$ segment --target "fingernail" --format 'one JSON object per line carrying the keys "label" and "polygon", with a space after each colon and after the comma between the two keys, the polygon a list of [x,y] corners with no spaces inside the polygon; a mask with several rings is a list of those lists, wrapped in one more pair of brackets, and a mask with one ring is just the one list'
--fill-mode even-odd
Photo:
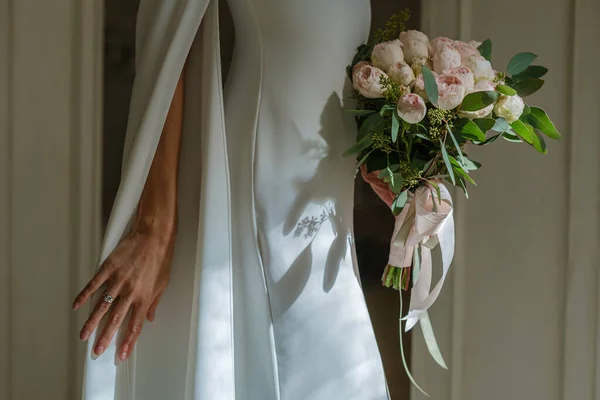
{"label": "fingernail", "polygon": [[102,346],[98,346],[96,349],[95,353],[99,356],[104,352],[104,347]]}
{"label": "fingernail", "polygon": [[84,341],[88,340],[90,333],[87,331],[82,331],[80,335],[81,340]]}
{"label": "fingernail", "polygon": [[79,303],[77,302],[75,302],[72,307],[74,309],[72,310],[77,310],[79,307]]}
{"label": "fingernail", "polygon": [[120,355],[120,357],[119,357],[121,361],[125,361],[126,357],[127,359],[127,354],[126,352],[122,352]]}

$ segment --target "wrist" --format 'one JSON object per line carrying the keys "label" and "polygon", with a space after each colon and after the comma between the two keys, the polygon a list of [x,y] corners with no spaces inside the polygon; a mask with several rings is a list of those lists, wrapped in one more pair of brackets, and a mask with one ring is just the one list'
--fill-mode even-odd
{"label": "wrist", "polygon": [[132,230],[138,233],[150,236],[150,237],[162,239],[166,241],[170,241],[177,235],[177,218],[173,216],[142,216],[138,215],[133,225]]}

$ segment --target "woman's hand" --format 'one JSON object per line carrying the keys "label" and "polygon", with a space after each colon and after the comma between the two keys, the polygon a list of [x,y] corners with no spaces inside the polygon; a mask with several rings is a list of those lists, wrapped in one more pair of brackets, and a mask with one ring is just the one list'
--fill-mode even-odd
{"label": "woman's hand", "polygon": [[153,322],[159,300],[169,281],[175,234],[159,235],[134,229],[116,248],[102,265],[98,272],[74,300],[73,309],[79,309],[98,289],[116,299],[112,305],[102,297],[99,300],[80,333],[80,338],[85,341],[98,326],[104,315],[108,313],[108,319],[102,331],[97,337],[94,351],[96,355],[101,355],[109,345],[116,332],[130,311],[127,334],[118,354],[120,360],[125,360],[130,355],[141,332],[145,318]]}

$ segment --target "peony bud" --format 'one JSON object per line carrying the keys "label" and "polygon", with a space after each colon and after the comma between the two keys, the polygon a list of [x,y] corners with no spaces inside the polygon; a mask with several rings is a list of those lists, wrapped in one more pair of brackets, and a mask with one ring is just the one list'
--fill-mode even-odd
{"label": "peony bud", "polygon": [[387,75],[379,69],[372,66],[366,62],[359,62],[353,69],[353,86],[362,96],[369,98],[383,98],[385,91],[381,84],[381,78]]}
{"label": "peony bud", "polygon": [[385,71],[389,68],[394,64],[399,62],[404,61],[404,54],[402,48],[402,44],[399,39],[394,40],[378,44],[373,48],[371,59],[373,66]]}
{"label": "peony bud", "polygon": [[405,63],[401,61],[391,65],[387,72],[391,79],[393,80],[401,86],[408,86],[414,81],[415,77],[413,71],[410,66]]}
{"label": "peony bud", "polygon": [[397,107],[398,113],[401,119],[411,124],[416,124],[423,120],[426,114],[427,110],[424,99],[418,95],[413,93],[411,93],[403,96],[399,99]]}
{"label": "peony bud", "polygon": [[499,117],[504,118],[508,123],[512,123],[519,119],[522,114],[524,110],[524,103],[521,97],[517,95],[510,96],[502,95],[497,101],[493,109],[494,113]]}

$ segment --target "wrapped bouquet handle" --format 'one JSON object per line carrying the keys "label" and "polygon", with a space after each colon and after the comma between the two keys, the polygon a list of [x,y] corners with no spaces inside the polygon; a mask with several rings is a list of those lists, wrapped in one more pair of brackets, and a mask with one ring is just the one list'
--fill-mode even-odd
{"label": "wrapped bouquet handle", "polygon": [[[406,322],[406,331],[411,329],[419,322],[420,316],[433,305],[441,291],[453,258],[455,243],[453,211],[452,199],[449,192],[443,184],[438,184],[439,192],[431,186],[422,186],[418,188],[401,213],[396,219],[395,228],[391,243],[388,265],[384,278],[395,268],[409,271],[413,264],[414,253],[418,252],[421,261],[419,270],[412,268],[414,284],[411,291],[411,300],[408,314],[404,318]],[[442,276],[435,286],[431,289],[433,270],[431,250],[439,244],[441,250],[443,267]]]}

